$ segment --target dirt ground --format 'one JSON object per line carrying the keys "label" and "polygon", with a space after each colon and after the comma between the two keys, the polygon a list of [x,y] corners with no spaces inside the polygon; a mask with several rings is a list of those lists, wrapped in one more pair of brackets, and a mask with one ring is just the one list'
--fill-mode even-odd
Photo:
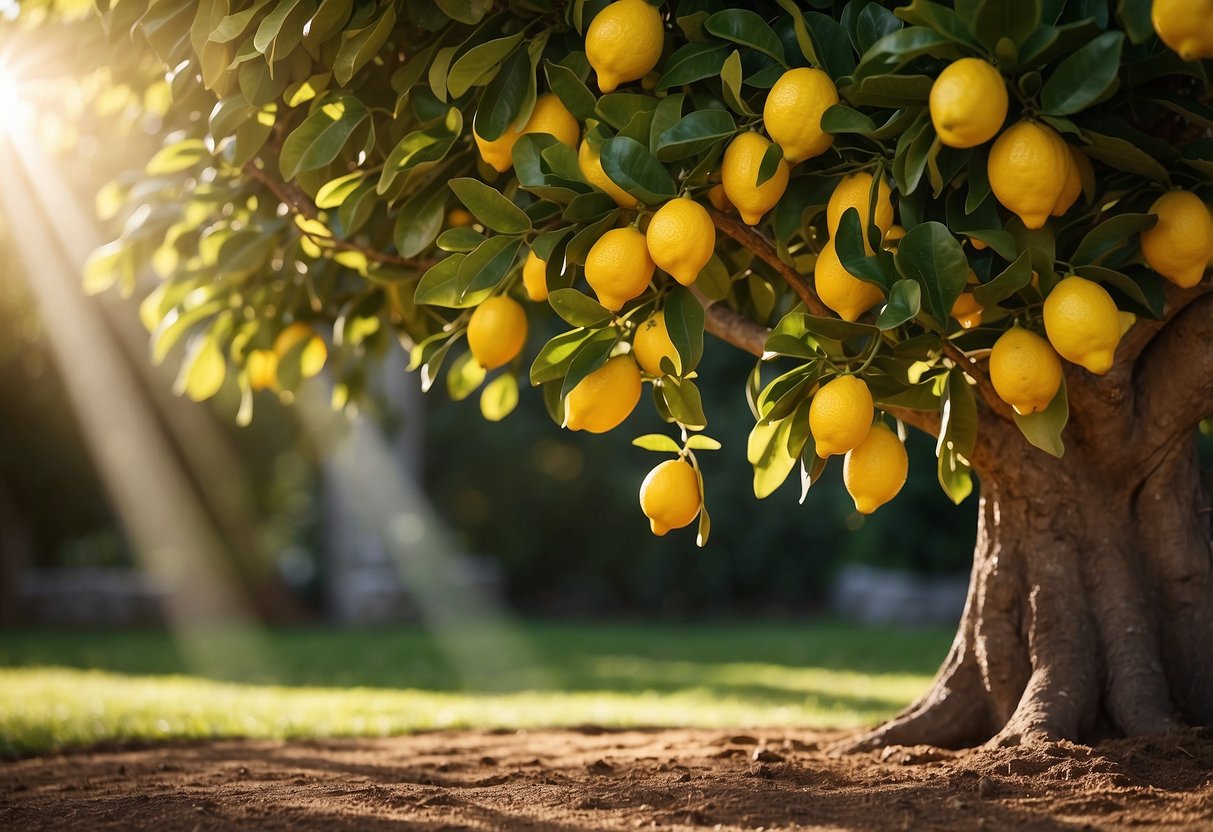
{"label": "dirt ground", "polygon": [[235,741],[70,753],[0,763],[0,830],[231,830],[602,830],[637,829],[989,830],[1118,829],[1213,830],[1213,738],[1194,734],[1106,743],[1095,749],[1071,744],[964,754],[920,748],[838,757],[821,750],[832,735],[806,732],[759,732],[747,735],[701,730],[580,730],[442,732],[387,739],[298,742]]}

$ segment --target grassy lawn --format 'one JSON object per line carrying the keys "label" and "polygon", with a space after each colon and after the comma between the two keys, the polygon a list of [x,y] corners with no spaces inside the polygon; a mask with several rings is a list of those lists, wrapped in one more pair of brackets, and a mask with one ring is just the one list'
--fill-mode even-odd
{"label": "grassy lawn", "polygon": [[244,635],[227,633],[180,641],[163,632],[0,631],[0,756],[115,741],[229,737],[288,738],[389,734],[434,728],[552,726],[585,724],[759,727],[764,725],[855,726],[895,713],[925,687],[946,650],[951,634],[940,630],[900,630],[831,623],[746,623],[728,624],[528,623],[507,641],[498,633],[460,633],[443,640],[418,629],[270,631]]}

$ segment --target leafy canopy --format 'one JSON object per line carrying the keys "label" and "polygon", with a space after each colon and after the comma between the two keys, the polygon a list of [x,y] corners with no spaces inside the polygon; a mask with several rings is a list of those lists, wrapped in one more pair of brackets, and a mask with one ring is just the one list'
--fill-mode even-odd
{"label": "leafy canopy", "polygon": [[[958,502],[971,491],[969,464],[981,412],[998,408],[983,367],[989,348],[1014,322],[1040,332],[1042,300],[1065,275],[1077,274],[1103,285],[1121,309],[1149,319],[1165,317],[1164,280],[1143,262],[1137,236],[1156,222],[1149,206],[1168,187],[1207,192],[1213,173],[1207,63],[1182,61],[1151,29],[1149,0],[958,0],[954,3],[763,0],[734,7],[717,0],[672,0],[660,6],[666,43],[654,71],[603,96],[587,57],[584,36],[605,0],[204,0],[116,1],[104,14],[114,44],[147,43],[168,69],[174,131],[127,194],[127,227],[90,265],[89,285],[135,287],[148,264],[158,279],[141,306],[157,360],[180,355],[184,391],[200,399],[231,383],[244,393],[240,419],[251,418],[254,386],[289,392],[316,368],[304,339],[276,356],[276,378],[253,384],[248,367],[291,322],[306,322],[329,343],[338,407],[361,396],[365,363],[400,339],[428,388],[443,378],[455,399],[477,391],[486,418],[501,419],[516,405],[522,381],[538,387],[557,425],[570,389],[629,345],[638,324],[661,308],[677,358],[652,383],[656,410],[681,436],[643,436],[637,444],[667,454],[713,449],[694,376],[706,329],[724,333],[724,306],[766,329],[764,355],[745,384],[757,424],[748,440],[756,494],[766,497],[798,467],[805,490],[823,470],[807,425],[807,409],[819,385],[844,371],[861,374],[881,411],[937,432],[940,484]],[[993,62],[1011,94],[1005,127],[1027,117],[1050,126],[1093,163],[1071,208],[1031,230],[993,195],[987,169],[990,142],[966,150],[943,145],[926,106],[935,76],[964,56]],[[766,93],[788,69],[807,65],[827,72],[841,98],[819,121],[834,140],[829,151],[793,166],[785,193],[754,230],[745,227],[716,192],[724,150],[739,133],[761,129]],[[609,229],[648,222],[655,209],[680,194],[711,206],[718,230],[715,252],[689,290],[659,270],[648,289],[612,314],[588,292],[582,271],[591,246]],[[845,270],[879,289],[882,300],[857,322],[841,321],[821,305],[813,288],[814,265],[827,238],[825,204],[843,175],[864,170],[891,184],[899,233],[863,238],[870,218],[847,211],[832,243]],[[531,251],[545,262],[547,302],[529,304],[532,339],[518,359],[487,377],[462,342],[472,309],[495,293],[524,298],[521,269]],[[543,132],[525,132],[512,148],[512,167],[499,174],[480,157],[473,134],[492,142],[523,126],[546,93],[554,93],[579,125],[578,147]],[[1031,443],[1058,455],[1068,410],[1064,385],[1047,411],[1015,418]],[[591,183],[577,155],[586,143],[630,208]],[[950,313],[963,291],[982,309],[980,324],[965,330]],[[755,185],[776,173],[777,147],[763,156]],[[541,344],[544,315],[556,321],[558,334]]]}

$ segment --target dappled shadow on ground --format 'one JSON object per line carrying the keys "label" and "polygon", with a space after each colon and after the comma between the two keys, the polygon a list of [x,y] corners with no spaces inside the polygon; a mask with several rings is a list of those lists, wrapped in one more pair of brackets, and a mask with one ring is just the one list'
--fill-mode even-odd
{"label": "dappled shadow on ground", "polygon": [[536,829],[573,832],[644,827],[742,829],[822,828],[856,830],[922,829],[1208,829],[1213,823],[1213,740],[1193,734],[1108,743],[1094,749],[1067,743],[963,755],[926,748],[892,749],[883,755],[828,756],[819,747],[831,737],[799,731],[740,736],[718,731],[664,730],[611,732],[589,727],[579,730],[516,732],[439,732],[403,738],[296,743],[226,742],[68,754],[0,764],[0,829],[207,829],[444,830]]}

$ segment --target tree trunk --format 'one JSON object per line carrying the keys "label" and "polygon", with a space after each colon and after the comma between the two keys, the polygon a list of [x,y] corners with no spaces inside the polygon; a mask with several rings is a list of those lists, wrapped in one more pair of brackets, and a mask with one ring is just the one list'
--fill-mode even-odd
{"label": "tree trunk", "polygon": [[1000,745],[1054,739],[1091,740],[1106,736],[1168,732],[1186,724],[1213,725],[1213,575],[1209,504],[1198,466],[1195,430],[1189,428],[1144,470],[1126,473],[1123,448],[1109,447],[1110,431],[1067,431],[1067,453],[1059,460],[1033,449],[1010,427],[981,461],[980,520],[967,604],[951,650],[929,691],[905,712],[855,742],[856,749],[925,743],[956,748],[988,742]]}

